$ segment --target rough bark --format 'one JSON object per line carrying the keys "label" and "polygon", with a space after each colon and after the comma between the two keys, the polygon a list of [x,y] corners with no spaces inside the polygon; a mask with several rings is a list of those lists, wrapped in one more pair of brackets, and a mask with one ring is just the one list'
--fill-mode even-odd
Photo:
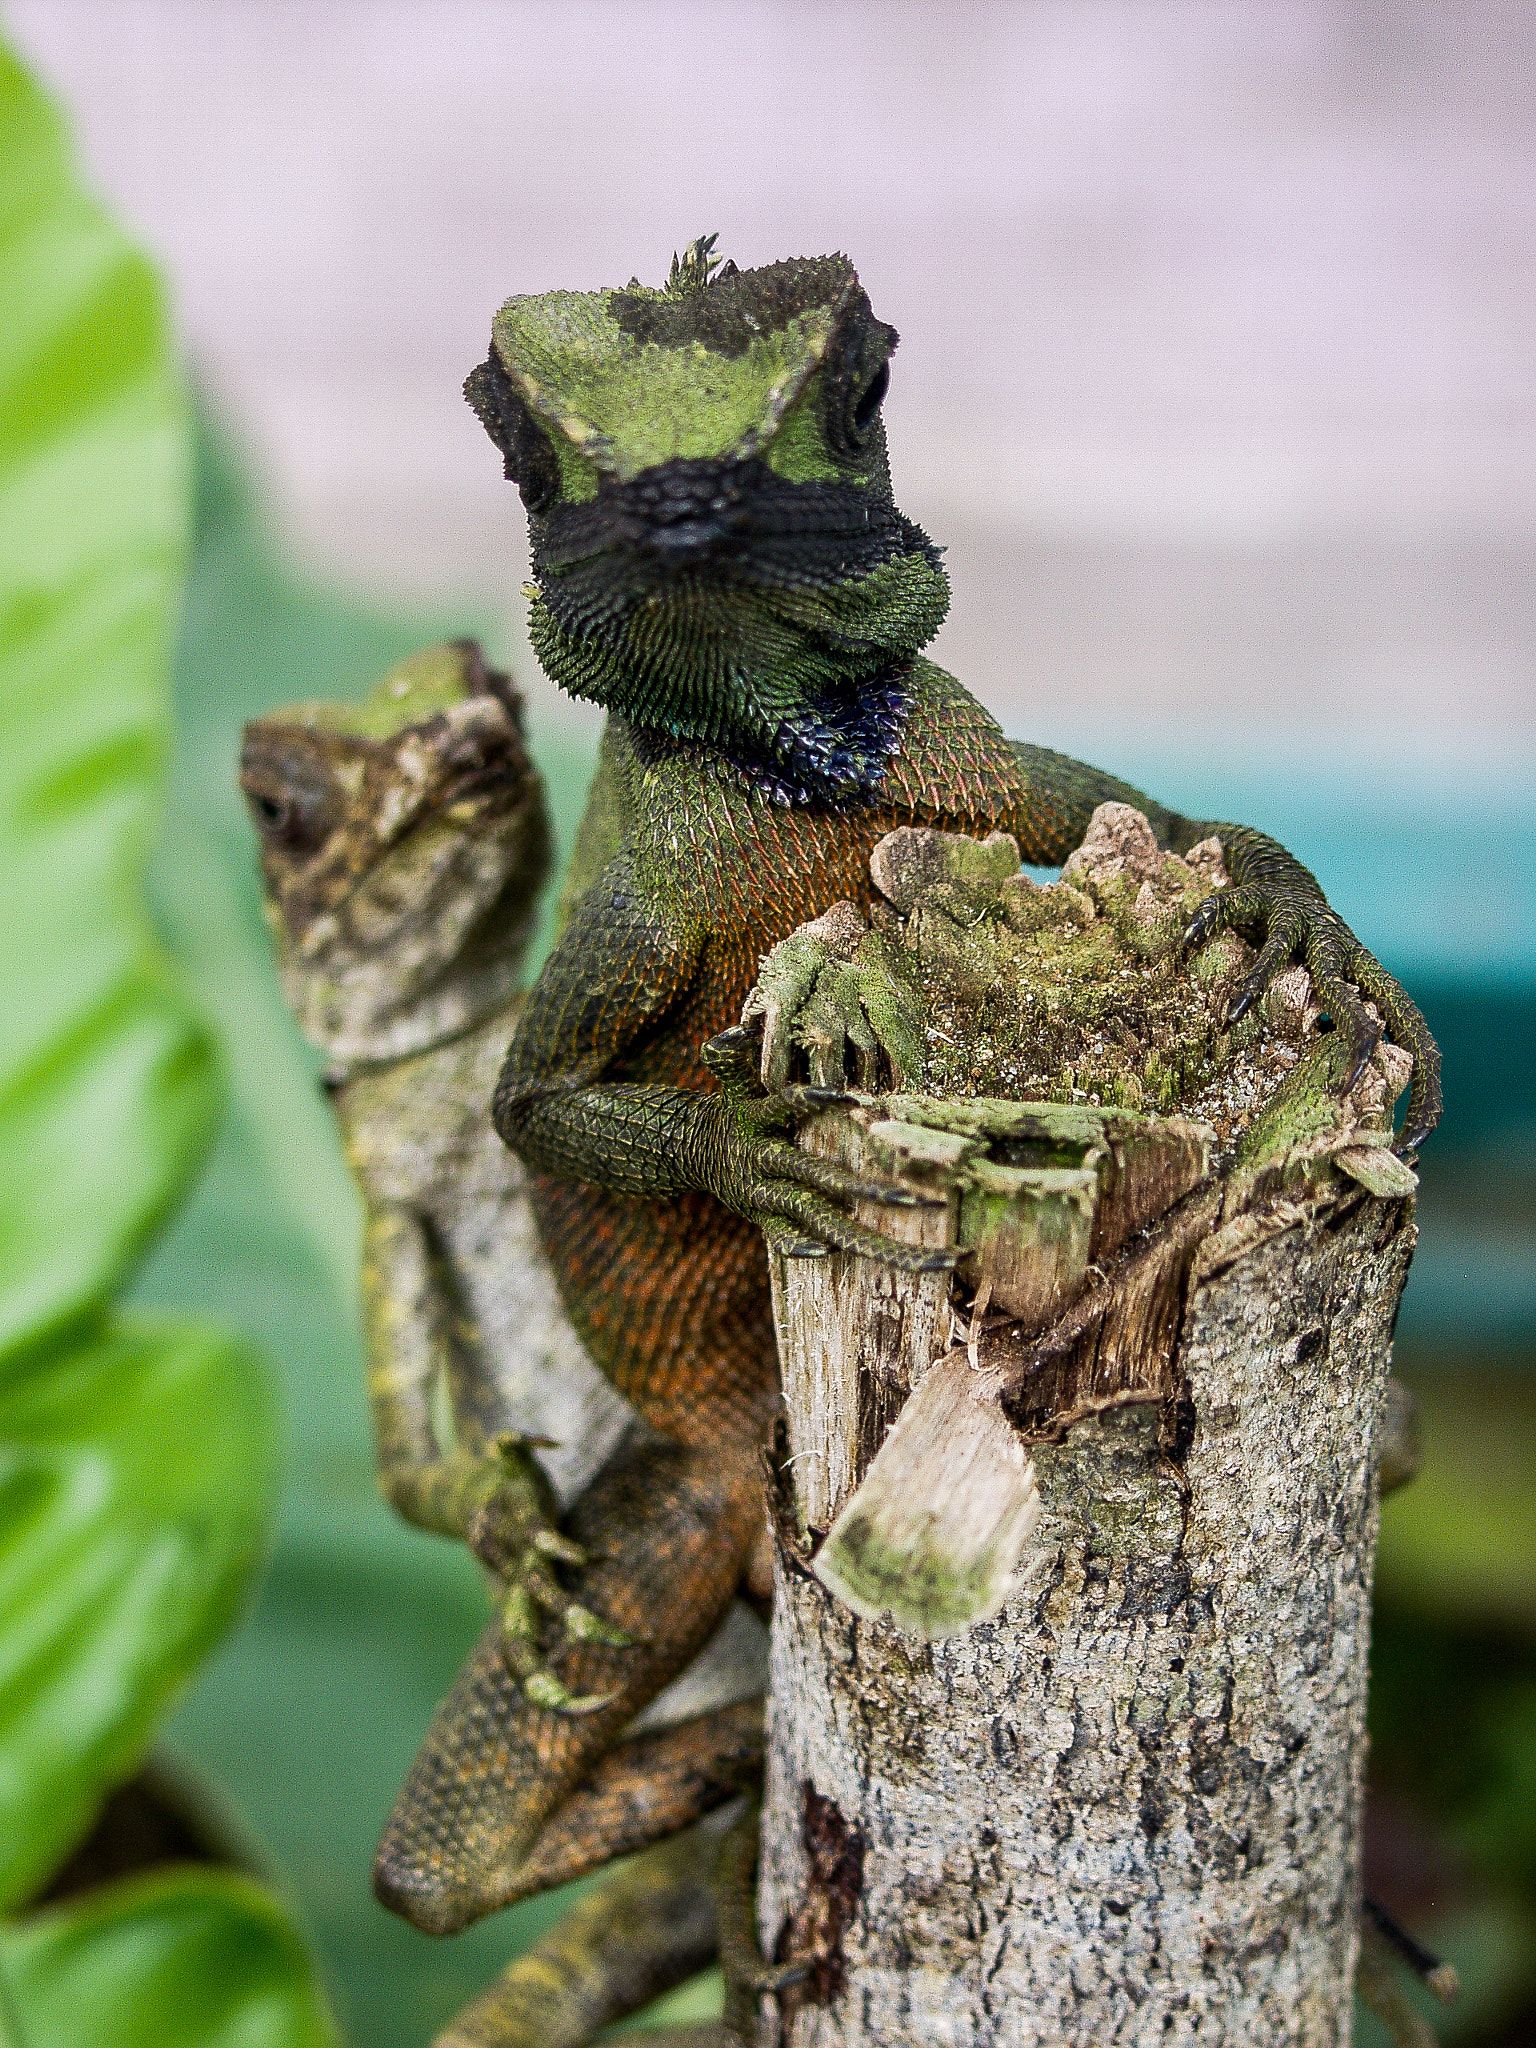
{"label": "rough bark", "polygon": [[[1240,1045],[1213,1035],[1209,1060],[1185,1079],[1210,1125],[1081,1106],[898,1098],[824,1120],[811,1142],[944,1198],[904,1217],[909,1232],[965,1247],[953,1318],[944,1283],[854,1259],[775,1263],[787,1422],[772,1478],[778,1546],[758,1931],[766,1957],[802,1967],[759,2007],[760,2048],[873,2048],[873,2044],[1242,2044],[1242,2048],[1332,2048],[1349,2040],[1359,1901],[1358,1848],[1378,1437],[1386,1408],[1392,1326],[1413,1243],[1411,1178],[1381,1142],[1404,1070],[1389,1054],[1352,1100],[1329,1087],[1333,1050],[1299,989]],[[929,1014],[943,1016],[946,963],[921,958]],[[985,980],[971,928],[962,943],[972,1013]],[[1067,884],[1089,907],[1103,871],[1080,863]],[[986,1027],[1017,1068],[1031,1061],[992,1015]],[[1218,1006],[1222,992],[1182,976],[1190,1006]],[[921,906],[900,927],[910,952],[923,940]],[[1159,1029],[1175,1028],[1177,1003],[1162,990]],[[1027,982],[1037,957],[1007,962]]]}

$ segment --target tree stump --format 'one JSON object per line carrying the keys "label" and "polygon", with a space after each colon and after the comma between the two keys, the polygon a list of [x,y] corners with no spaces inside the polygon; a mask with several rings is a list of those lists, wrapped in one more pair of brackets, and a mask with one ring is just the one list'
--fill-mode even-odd
{"label": "tree stump", "polygon": [[1030,885],[1011,842],[898,832],[875,851],[876,924],[920,989],[929,1047],[917,1088],[821,1116],[801,1141],[928,1196],[921,1209],[862,1208],[861,1221],[963,1251],[954,1282],[849,1257],[773,1263],[786,1418],[770,1474],[777,1554],[758,1936],[781,1981],[759,2004],[760,2048],[873,2048],[873,2044],[1231,2044],[1231,2048],[1333,2048],[1349,2039],[1359,1900],[1359,1839],[1378,1434],[1387,1399],[1392,1326],[1413,1245],[1413,1175],[1390,1151],[1391,1105],[1409,1077],[1405,1055],[1384,1046],[1351,1096],[1335,1093],[1338,1053],[1295,969],[1234,1032],[1223,1027],[1227,993],[1251,954],[1230,936],[1182,965],[1176,933],[1220,870],[1214,841],[1184,862],[1159,853],[1140,814],[1107,805],[1057,886]]}

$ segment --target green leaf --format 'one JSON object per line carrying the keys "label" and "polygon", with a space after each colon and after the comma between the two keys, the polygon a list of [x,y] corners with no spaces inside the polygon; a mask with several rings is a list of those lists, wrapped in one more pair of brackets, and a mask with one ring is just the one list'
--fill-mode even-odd
{"label": "green leaf", "polygon": [[0,870],[6,876],[7,940],[0,952],[0,1372],[99,1312],[185,1186],[210,1133],[216,1102],[208,1038],[168,981],[150,932],[141,887],[159,796],[168,732],[168,664],[182,585],[189,505],[187,412],[156,272],[76,184],[62,120],[11,55],[0,49],[0,538]]}
{"label": "green leaf", "polygon": [[[170,726],[169,662],[183,586],[190,508],[189,418],[156,272],[76,183],[64,123],[22,67],[0,47],[0,718],[0,862],[8,911],[0,960],[0,1908],[24,1904],[90,1826],[104,1793],[132,1772],[173,1692],[230,1622],[260,1558],[274,1503],[277,1459],[271,1394],[255,1354],[222,1334],[162,1320],[112,1318],[111,1300],[186,1187],[210,1139],[219,1101],[209,1040],[171,976],[150,928],[144,883],[158,815]],[[298,1936],[273,1900],[245,1879],[203,1868],[155,1872],[29,1917],[0,1936],[0,2037],[22,2043],[318,2048],[337,2039]]]}
{"label": "green leaf", "polygon": [[266,1890],[231,1871],[194,1865],[103,1886],[4,1931],[0,1944],[20,2048],[247,2048],[337,2048],[338,2039],[297,1930]]}
{"label": "green leaf", "polygon": [[110,1298],[187,1184],[210,1136],[218,1095],[208,1038],[170,976],[150,929],[143,882],[157,817],[169,726],[169,657],[181,594],[190,504],[187,410],[156,272],[76,183],[62,120],[14,59],[0,49],[0,616],[0,865],[8,915],[0,965],[0,1906],[21,1903],[89,1827],[103,1793],[132,1770],[171,1694],[229,1621],[260,1555],[276,1477],[270,1397],[255,1357],[226,1338],[187,1326],[109,1320]]}
{"label": "green leaf", "polygon": [[264,1371],[253,1355],[217,1332],[147,1322],[116,1329],[0,1389],[0,1904],[14,1905],[31,1894],[86,1829],[103,1792],[130,1774],[167,1699],[232,1617],[261,1551],[275,1488],[277,1450]]}

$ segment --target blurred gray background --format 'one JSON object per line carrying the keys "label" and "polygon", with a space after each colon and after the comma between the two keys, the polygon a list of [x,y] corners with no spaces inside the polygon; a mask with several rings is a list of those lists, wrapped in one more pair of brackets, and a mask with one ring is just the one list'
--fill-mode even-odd
{"label": "blurred gray background", "polygon": [[1341,778],[1449,775],[1478,787],[1536,773],[1531,572],[1536,540],[1536,101],[1531,7],[1424,0],[1091,4],[589,4],[236,0],[9,0],[12,31],[68,100],[99,184],[170,266],[196,372],[253,459],[290,559],[375,599],[495,609],[516,647],[523,546],[521,511],[458,388],[508,293],[662,278],[674,248],[709,228],[741,265],[842,246],[903,339],[887,410],[899,503],[948,546],[956,599],[939,653],[1017,731],[1134,762],[1176,737],[1223,760],[1265,743],[1298,761],[1326,737]]}

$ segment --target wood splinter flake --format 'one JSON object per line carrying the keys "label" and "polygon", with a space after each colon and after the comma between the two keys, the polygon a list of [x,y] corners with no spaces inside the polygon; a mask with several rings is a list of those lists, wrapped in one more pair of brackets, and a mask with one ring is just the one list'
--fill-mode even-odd
{"label": "wood splinter flake", "polygon": [[956,1634],[997,1612],[1006,1600],[1026,1544],[1041,1518],[1041,1504],[1032,1461],[999,1406],[1002,1375],[973,1368],[963,1347],[950,1350],[923,1375],[880,1448],[864,1480],[839,1513],[811,1568],[820,1582],[867,1621],[887,1616],[900,1628],[934,1641]]}

